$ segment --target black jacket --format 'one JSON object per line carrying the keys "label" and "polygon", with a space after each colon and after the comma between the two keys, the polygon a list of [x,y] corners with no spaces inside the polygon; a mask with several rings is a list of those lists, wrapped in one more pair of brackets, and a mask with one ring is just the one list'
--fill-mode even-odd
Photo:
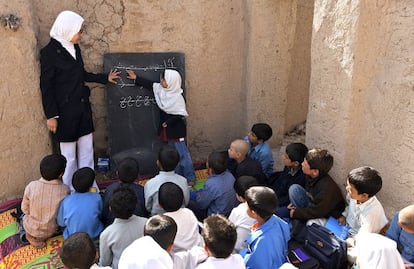
{"label": "black jacket", "polygon": [[306,183],[306,190],[308,194],[311,198],[313,205],[309,207],[305,208],[296,208],[293,215],[293,218],[305,220],[313,219],[318,218],[329,218],[329,216],[336,218],[340,217],[342,213],[345,208],[345,201],[343,197],[342,193],[335,181],[328,175],[323,175],[313,179],[308,177]]}
{"label": "black jacket", "polygon": [[76,61],[70,54],[57,40],[51,38],[50,42],[40,51],[41,74],[40,79],[40,85],[42,96],[42,102],[46,119],[58,117],[58,125],[56,134],[54,136],[58,142],[71,142],[75,141],[80,137],[94,131],[91,108],[89,100],[90,91],[85,82],[107,83],[107,74],[94,74],[85,71],[80,49],[75,43],[76,55]]}

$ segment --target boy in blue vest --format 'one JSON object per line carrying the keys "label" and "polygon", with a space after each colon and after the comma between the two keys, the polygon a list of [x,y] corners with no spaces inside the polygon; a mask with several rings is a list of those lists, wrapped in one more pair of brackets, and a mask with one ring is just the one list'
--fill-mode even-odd
{"label": "boy in blue vest", "polygon": [[243,257],[247,268],[279,268],[286,261],[286,257],[288,250],[288,242],[290,239],[290,234],[289,225],[283,220],[273,214],[278,206],[277,198],[273,190],[267,187],[259,186],[255,186],[248,189],[245,194],[245,198],[248,206],[247,213],[249,216],[257,221],[251,228],[252,232],[246,240],[249,248],[239,251]]}

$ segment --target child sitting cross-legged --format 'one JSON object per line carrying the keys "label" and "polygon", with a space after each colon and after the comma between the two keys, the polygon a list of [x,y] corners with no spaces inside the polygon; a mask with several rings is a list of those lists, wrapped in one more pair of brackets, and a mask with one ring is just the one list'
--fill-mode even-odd
{"label": "child sitting cross-legged", "polygon": [[268,179],[273,171],[274,161],[272,151],[270,146],[268,142],[267,142],[271,137],[273,133],[272,128],[268,124],[264,123],[257,123],[252,126],[251,130],[244,139],[244,140],[250,144],[250,149],[248,153],[248,156],[253,159],[259,161],[262,167],[262,171]]}
{"label": "child sitting cross-legged", "polygon": [[378,233],[388,222],[383,208],[376,195],[380,190],[382,186],[382,179],[378,172],[374,168],[365,166],[351,170],[348,175],[346,188],[349,202],[342,215],[338,220],[341,224],[345,224],[349,226],[349,234],[347,240],[346,239],[348,248],[347,252],[348,256],[348,261],[352,263],[355,262],[356,256],[355,247],[355,240],[358,234],[363,232]]}
{"label": "child sitting cross-legged", "polygon": [[259,186],[255,186],[248,189],[245,194],[245,198],[248,206],[247,213],[249,216],[257,221],[252,227],[252,231],[246,240],[249,248],[240,250],[240,253],[243,257],[247,268],[279,268],[286,261],[286,257],[288,250],[288,242],[290,239],[290,234],[289,225],[283,220],[273,214],[278,206],[277,198],[273,190],[267,187]]}
{"label": "child sitting cross-legged", "polygon": [[395,214],[385,235],[387,237],[395,241],[397,244],[398,249],[405,263],[409,265],[409,267],[414,267],[414,204],[404,208],[399,212]]}
{"label": "child sitting cross-legged", "polygon": [[111,267],[100,267],[95,263],[97,255],[96,248],[94,243],[87,233],[81,232],[76,232],[69,236],[64,242],[60,251],[60,257],[64,265],[69,269],[111,269]]}
{"label": "child sitting cross-legged", "polygon": [[131,269],[158,268],[162,269],[173,268],[174,265],[173,260],[169,253],[172,249],[174,240],[177,230],[177,226],[174,220],[170,217],[163,215],[155,215],[148,220],[144,229],[144,236],[132,242],[122,253],[119,262],[118,268],[122,269],[125,268]]}
{"label": "child sitting cross-legged", "polygon": [[112,183],[107,187],[103,196],[103,210],[102,217],[103,221],[106,226],[110,225],[114,221],[114,217],[112,213],[109,209],[109,202],[111,197],[114,190],[121,186],[126,186],[133,190],[138,200],[136,208],[134,210],[134,215],[144,217],[148,217],[148,213],[145,207],[144,187],[138,184],[135,184],[135,180],[137,180],[139,173],[139,166],[137,161],[133,158],[125,158],[120,161],[117,171],[117,175],[120,181]]}
{"label": "child sitting cross-legged", "polygon": [[301,222],[305,222],[309,225],[313,222],[324,225],[330,216],[338,218],[345,208],[345,201],[339,188],[335,181],[328,174],[333,165],[333,156],[325,149],[314,148],[308,151],[302,164],[302,171],[307,176],[305,189],[298,184],[293,184],[289,189],[289,197],[291,204],[288,205],[290,218],[299,220]]}
{"label": "child sitting cross-legged", "polygon": [[223,216],[218,214],[213,214],[205,219],[204,222],[202,234],[204,239],[205,249],[209,256],[207,260],[197,266],[196,269],[211,269],[218,268],[216,269],[226,268],[243,269],[245,266],[243,259],[239,254],[232,254],[237,237],[236,229],[233,223]]}
{"label": "child sitting cross-legged", "polygon": [[158,156],[157,165],[160,170],[159,174],[147,181],[144,187],[145,205],[148,211],[153,215],[160,214],[166,211],[160,207],[158,201],[158,194],[159,188],[163,183],[168,182],[172,182],[178,185],[182,189],[184,197],[183,206],[187,206],[190,198],[189,188],[188,187],[186,178],[174,172],[174,170],[179,162],[180,157],[178,151],[173,147],[169,145],[163,145],[159,151]]}
{"label": "child sitting cross-legged", "polygon": [[175,237],[173,252],[188,250],[195,246],[202,246],[202,241],[201,236],[199,232],[199,228],[197,219],[193,212],[190,209],[182,207],[184,197],[182,191],[180,187],[174,183],[170,182],[165,182],[160,186],[158,194],[159,205],[167,212],[163,214],[169,216],[174,219],[177,225],[177,233]]}
{"label": "child sitting cross-legged", "polygon": [[75,172],[72,179],[72,184],[75,190],[76,191],[68,196],[61,202],[57,218],[57,222],[59,226],[63,227],[63,236],[65,239],[75,232],[87,232],[90,237],[94,239],[98,238],[104,227],[100,220],[102,209],[102,200],[99,193],[89,191],[95,180],[95,173],[90,167],[84,167]]}
{"label": "child sitting cross-legged", "polygon": [[133,215],[133,213],[136,208],[137,198],[133,190],[126,186],[121,186],[113,191],[109,203],[109,208],[115,218],[114,222],[103,231],[100,236],[100,257],[99,264],[102,266],[110,266],[114,269],[118,268],[119,259],[123,250],[135,240],[143,236],[145,224],[148,218]]}
{"label": "child sitting cross-legged", "polygon": [[42,177],[35,181],[30,182],[26,187],[24,193],[21,207],[24,214],[22,221],[25,231],[25,235],[30,244],[37,248],[42,248],[46,246],[46,240],[55,234],[57,230],[56,218],[60,203],[70,192],[69,188],[62,182],[62,178],[66,165],[66,159],[63,155],[57,154],[45,156],[40,163],[40,172]]}
{"label": "child sitting cross-legged", "polygon": [[230,170],[236,179],[242,176],[251,176],[255,177],[258,182],[262,185],[264,185],[267,183],[267,179],[265,175],[262,170],[262,167],[259,161],[253,159],[247,156],[247,154],[249,151],[249,144],[245,141],[241,139],[235,139],[230,145],[228,150],[228,154],[229,158],[234,159],[236,164],[233,170]]}
{"label": "child sitting cross-legged", "polygon": [[250,176],[242,176],[237,178],[234,184],[234,188],[236,192],[237,199],[240,203],[237,207],[233,208],[230,214],[229,219],[235,225],[237,233],[237,239],[234,250],[238,253],[242,248],[247,248],[247,244],[245,240],[250,233],[252,225],[257,221],[250,217],[247,213],[247,204],[245,198],[245,193],[250,187],[259,185],[257,181],[254,177]]}
{"label": "child sitting cross-legged", "polygon": [[195,213],[199,220],[203,219],[207,216],[214,214],[221,214],[225,216],[228,216],[233,208],[238,204],[233,186],[235,181],[234,177],[227,169],[227,156],[220,152],[212,152],[208,157],[207,162],[208,174],[209,174],[202,190],[198,192],[196,198]]}
{"label": "child sitting cross-legged", "polygon": [[308,150],[305,144],[299,143],[291,143],[286,146],[285,152],[282,159],[283,159],[284,167],[283,171],[279,171],[274,173],[270,176],[269,181],[270,186],[275,192],[278,198],[279,203],[279,207],[285,207],[290,204],[289,195],[289,187],[294,184],[297,184],[305,188],[306,179],[304,174],[302,170],[302,163]]}

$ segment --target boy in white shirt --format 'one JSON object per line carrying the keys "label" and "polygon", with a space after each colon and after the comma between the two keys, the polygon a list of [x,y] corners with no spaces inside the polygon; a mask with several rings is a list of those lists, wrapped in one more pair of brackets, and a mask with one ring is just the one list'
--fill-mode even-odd
{"label": "boy in white shirt", "polygon": [[171,269],[175,268],[186,269],[194,269],[198,263],[206,259],[206,254],[201,247],[194,247],[188,251],[183,251],[175,253],[172,252],[174,240],[177,230],[177,225],[171,217],[164,215],[155,215],[148,220],[144,229],[144,236],[136,240],[125,249],[121,255],[118,267],[120,269]]}
{"label": "boy in white shirt", "polygon": [[204,220],[204,225],[202,233],[203,239],[204,239],[205,249],[209,256],[207,260],[197,266],[196,269],[219,269],[223,268],[242,269],[246,268],[242,257],[238,254],[232,254],[237,237],[237,233],[234,224],[225,217],[219,214],[212,214]]}
{"label": "boy in white shirt", "polygon": [[146,208],[151,215],[161,214],[165,212],[158,204],[158,192],[159,188],[163,183],[168,182],[172,182],[178,185],[182,189],[184,196],[184,201],[183,205],[187,206],[189,202],[190,194],[189,189],[187,183],[187,179],[180,175],[175,173],[174,170],[179,162],[180,158],[178,151],[173,147],[169,145],[163,145],[159,151],[158,156],[157,165],[160,170],[159,174],[148,181],[146,183],[144,187],[145,204]]}
{"label": "boy in white shirt", "polygon": [[237,233],[237,240],[234,249],[237,254],[241,249],[247,248],[247,244],[244,240],[250,235],[252,225],[257,221],[247,215],[247,210],[248,206],[244,197],[246,190],[253,186],[259,185],[255,177],[249,176],[242,176],[235,180],[234,187],[236,193],[236,197],[240,204],[232,210],[230,214],[229,219],[235,225]]}
{"label": "boy in white shirt", "polygon": [[182,190],[177,184],[170,182],[166,182],[161,185],[158,192],[159,206],[167,212],[163,214],[172,217],[177,225],[177,233],[174,242],[173,252],[190,250],[194,246],[202,246],[202,242],[197,219],[193,212],[190,209],[182,207],[184,196]]}
{"label": "boy in white shirt", "polygon": [[347,224],[350,228],[347,240],[348,252],[348,260],[351,262],[355,262],[356,255],[354,247],[357,234],[364,232],[375,233],[379,233],[382,228],[388,223],[383,207],[375,195],[379,192],[382,187],[382,179],[378,172],[373,167],[364,166],[352,170],[348,175],[346,189],[348,193],[347,198],[349,201],[348,205],[342,215],[338,220],[341,224]]}

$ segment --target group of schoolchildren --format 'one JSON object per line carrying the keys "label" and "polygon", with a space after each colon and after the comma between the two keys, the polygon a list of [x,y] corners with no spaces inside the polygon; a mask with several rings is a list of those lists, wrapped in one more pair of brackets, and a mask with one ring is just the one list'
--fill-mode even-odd
{"label": "group of schoolchildren", "polygon": [[[309,149],[303,143],[292,143],[287,146],[283,158],[284,170],[270,173],[265,171],[273,171],[273,156],[267,141],[272,133],[269,125],[260,123],[254,125],[246,138],[233,141],[227,152],[212,152],[207,159],[208,177],[201,191],[191,190],[193,182],[174,172],[180,160],[179,152],[169,144],[160,149],[157,162],[159,174],[147,181],[143,187],[136,183],[140,168],[134,158],[126,158],[119,163],[117,171],[119,182],[111,183],[102,195],[92,190],[96,174],[89,168],[81,168],[74,173],[72,181],[73,193],[61,180],[66,164],[65,158],[59,154],[47,155],[40,163],[41,178],[28,184],[25,190],[21,206],[23,235],[30,244],[38,248],[45,247],[47,239],[62,231],[65,240],[60,255],[63,263],[69,268],[181,268],[268,268],[288,268],[286,257],[294,221],[304,224],[318,223],[323,226],[329,217],[334,217],[339,223],[350,226],[347,240],[348,260],[360,269],[371,268],[403,268],[411,266],[414,261],[414,205],[407,206],[394,216],[384,236],[379,233],[389,225],[382,206],[376,196],[382,186],[381,176],[374,168],[365,166],[354,169],[348,174],[346,182],[346,201],[342,195],[341,190],[328,173],[333,164],[333,157],[326,149]],[[235,165],[228,165],[229,158],[235,161]]]}

